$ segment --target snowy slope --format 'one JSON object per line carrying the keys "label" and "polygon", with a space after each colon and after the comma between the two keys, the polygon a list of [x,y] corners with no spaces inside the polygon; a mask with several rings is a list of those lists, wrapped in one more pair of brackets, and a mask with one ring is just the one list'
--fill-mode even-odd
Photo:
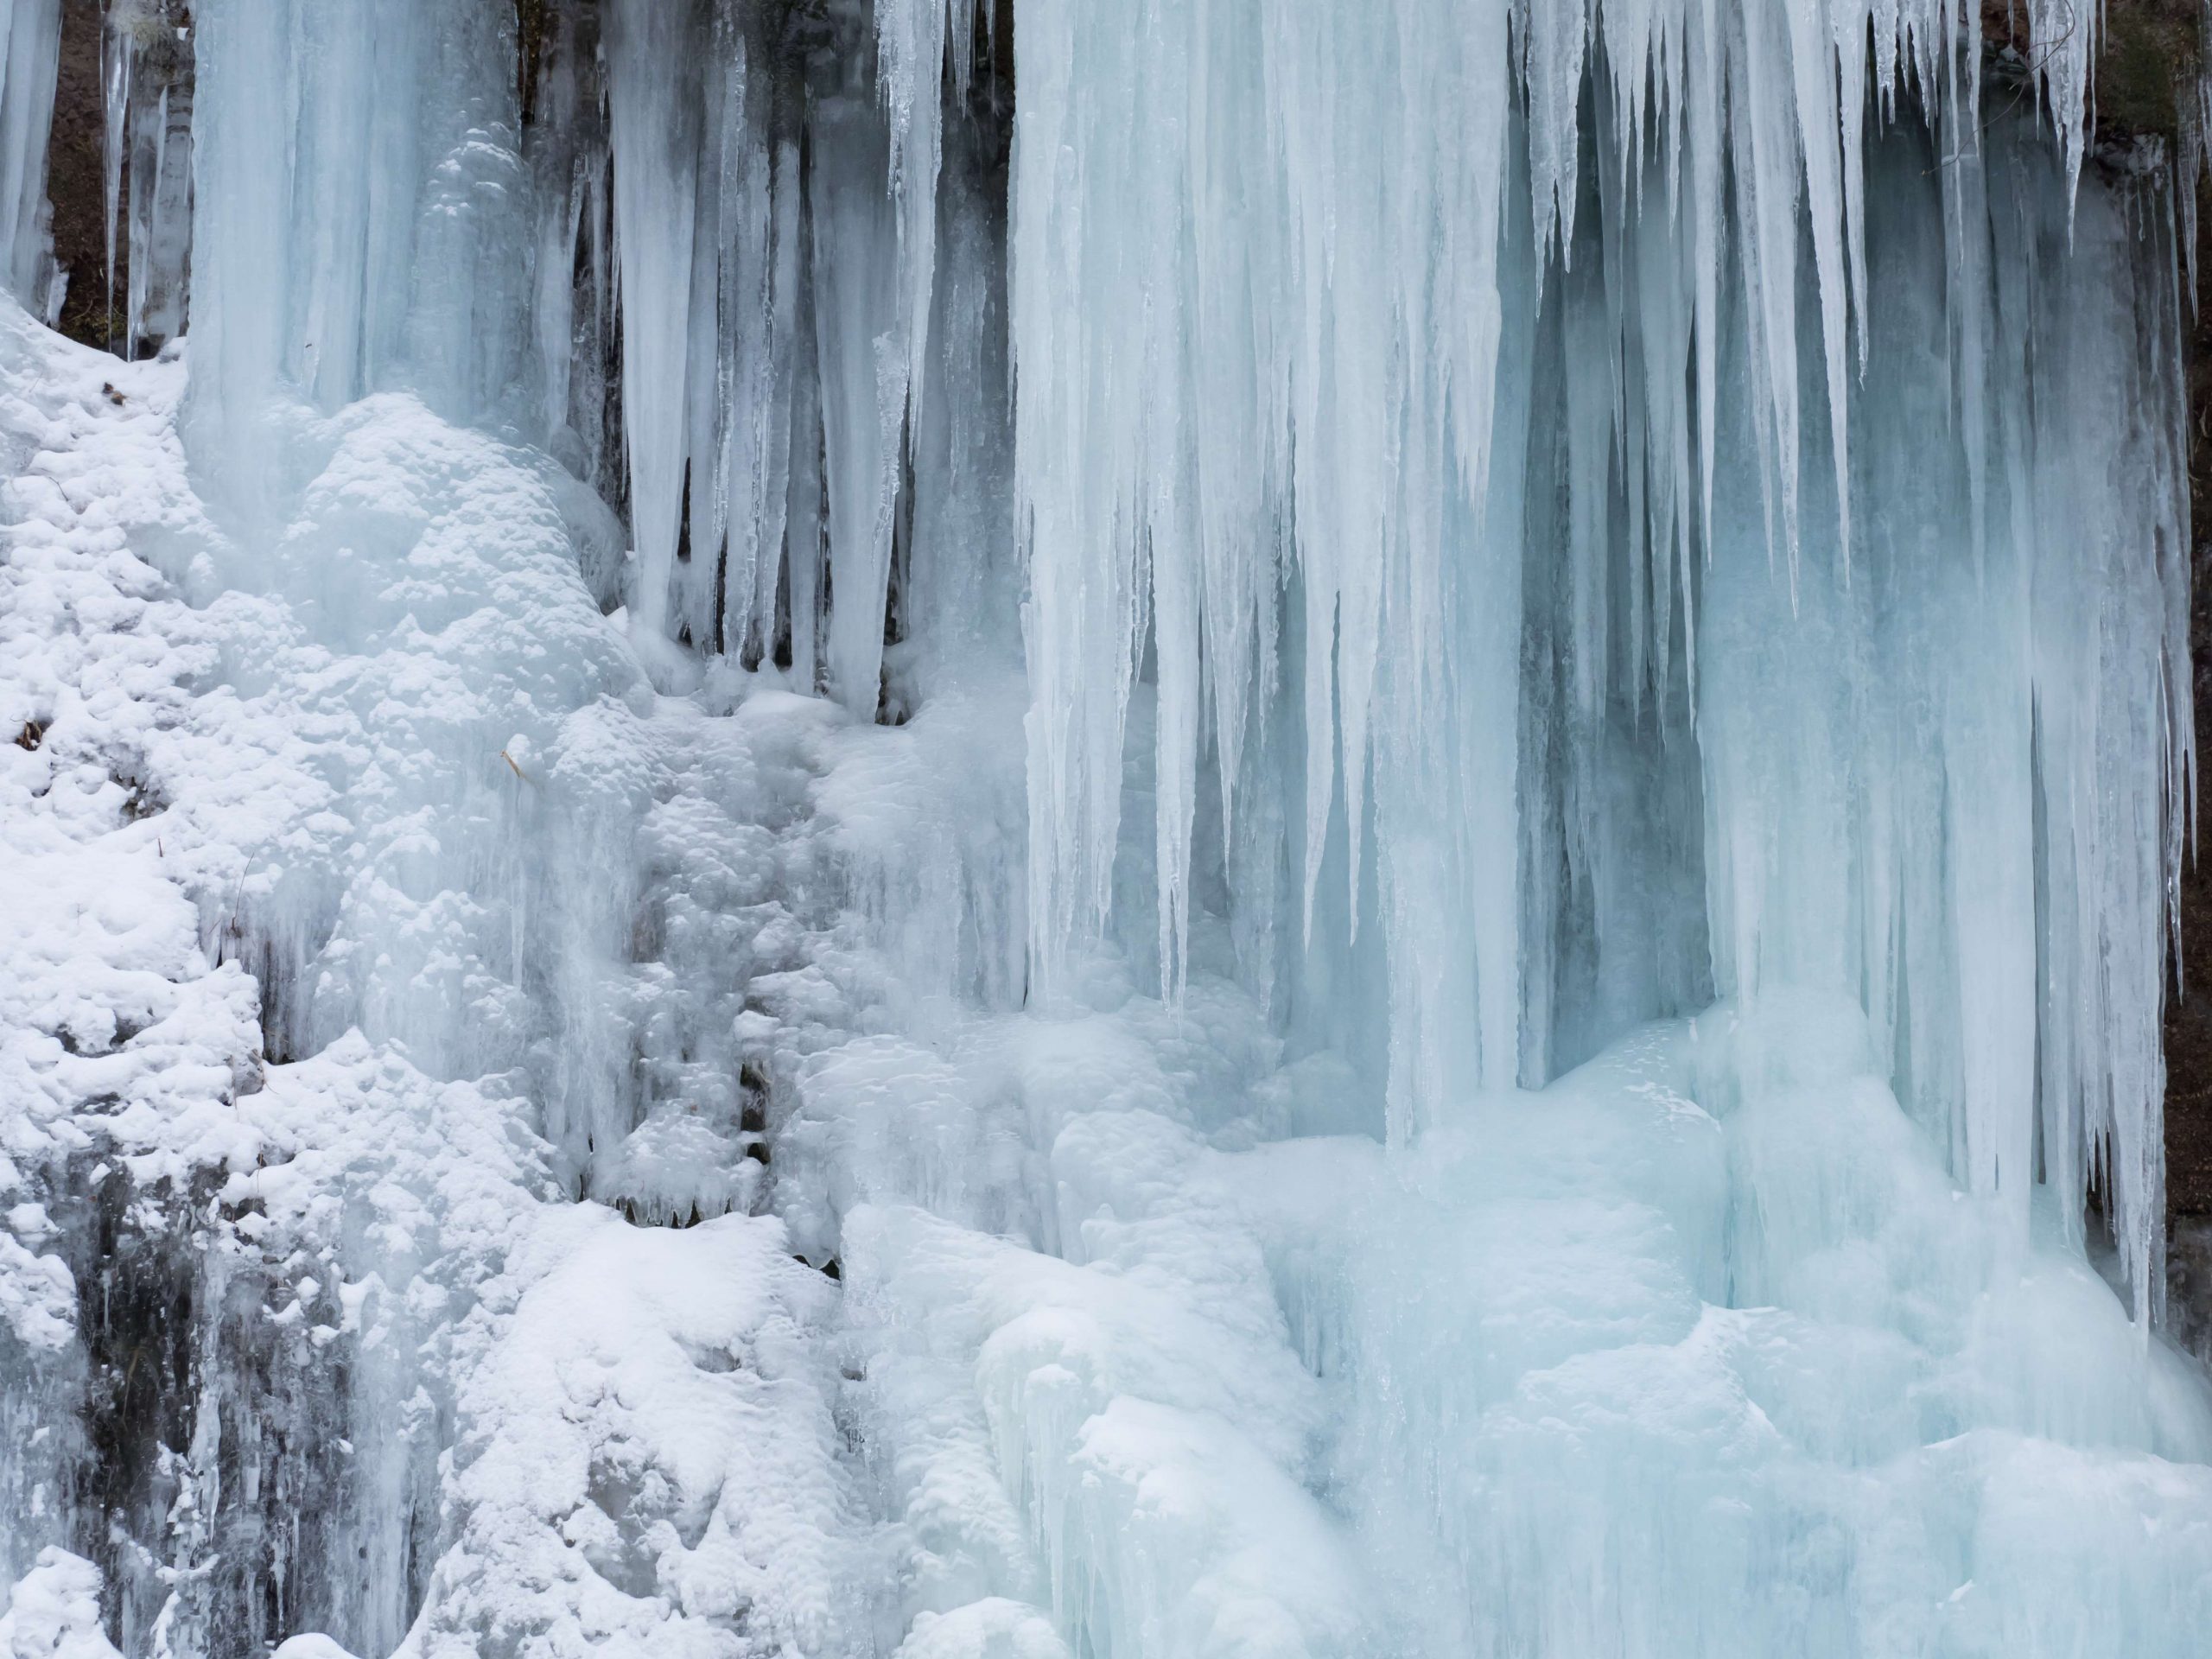
{"label": "snowy slope", "polygon": [[[563,1269],[608,1296],[621,1253],[573,1230],[583,1211],[564,1202],[530,1078],[583,1072],[620,1007],[562,1019],[563,994],[592,998],[620,975],[562,987],[554,956],[595,918],[555,905],[535,930],[517,913],[548,874],[522,854],[531,835],[569,847],[643,833],[697,711],[667,715],[574,574],[571,537],[540,474],[399,399],[364,406],[304,440],[322,463],[257,593],[225,585],[238,552],[198,508],[173,428],[181,365],[118,366],[38,334],[13,313],[10,418],[26,460],[10,495],[8,719],[38,739],[10,750],[10,1318],[35,1377],[65,1397],[86,1380],[37,1355],[67,1350],[79,1305],[46,1204],[100,1206],[106,1227],[168,1255],[159,1270],[191,1281],[192,1445],[169,1445],[140,1500],[181,1537],[214,1532],[215,1575],[268,1570],[222,1535],[226,1483],[268,1478],[324,1529],[272,1554],[359,1545],[360,1565],[306,1604],[374,1643],[396,1645],[411,1615],[408,1561],[439,1513],[442,1457],[458,1444],[461,1559],[488,1532],[506,1552],[499,1582],[558,1537],[583,1488],[551,1510],[499,1481],[497,1444],[550,1408],[496,1379],[530,1362],[529,1287]],[[766,1310],[696,1314],[680,1295],[641,1331],[671,1327],[636,1363],[679,1393],[662,1414],[690,1421],[682,1380],[751,1336]],[[776,1222],[735,1217],[717,1230],[656,1235],[682,1259],[781,1264],[797,1287],[750,1294],[819,1318],[818,1276],[787,1261]],[[86,1475],[52,1433],[11,1445],[10,1478],[32,1500],[22,1543],[67,1530],[55,1495]],[[78,1254],[82,1291],[108,1293],[129,1268]],[[163,1620],[172,1643],[196,1611],[189,1580]],[[582,1455],[632,1435],[619,1420],[587,1432]],[[312,1450],[224,1443],[240,1434],[313,1440]],[[462,1586],[448,1612],[458,1624],[483,1594]],[[558,1284],[537,1294],[569,1319]]]}

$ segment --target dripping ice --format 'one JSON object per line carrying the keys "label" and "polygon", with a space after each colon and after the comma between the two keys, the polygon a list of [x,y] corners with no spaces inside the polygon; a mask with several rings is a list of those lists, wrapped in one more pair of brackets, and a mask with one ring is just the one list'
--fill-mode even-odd
{"label": "dripping ice", "polygon": [[[955,1659],[1377,1655],[2190,1655],[2212,1610],[2212,1393],[2164,1331],[2161,1007],[2194,791],[2182,333],[2196,151],[2094,155],[2094,30],[2044,0],[2020,8],[2026,56],[1995,60],[1958,0],[1892,3],[1018,0],[1010,7],[460,0],[115,0],[103,22],[106,270],[62,267],[44,207],[60,9],[30,0],[0,17],[0,1633],[24,1651],[169,1659],[683,1652]],[[112,356],[52,334],[63,283],[111,283]]]}

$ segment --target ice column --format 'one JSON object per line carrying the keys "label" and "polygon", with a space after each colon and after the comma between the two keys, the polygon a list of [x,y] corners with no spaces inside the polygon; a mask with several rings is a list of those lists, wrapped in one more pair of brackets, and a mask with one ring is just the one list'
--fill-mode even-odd
{"label": "ice column", "polygon": [[691,371],[691,304],[701,144],[701,58],[696,50],[690,6],[652,0],[619,0],[607,12],[606,44],[623,327],[622,377],[633,530],[639,560],[638,610],[640,624],[658,632],[666,626],[688,490],[687,377]]}
{"label": "ice column", "polygon": [[296,29],[287,9],[257,0],[204,0],[195,11],[198,117],[194,127],[194,378],[187,427],[197,463],[243,474],[263,450],[253,428],[267,399],[280,392],[329,410],[380,386],[404,383],[448,415],[487,413],[520,361],[526,267],[512,257],[507,217],[519,211],[522,180],[516,154],[512,12],[486,0],[398,0],[398,4],[353,0],[321,10],[314,29]]}
{"label": "ice column", "polygon": [[[1357,930],[1380,846],[1383,905],[1477,942],[1452,975],[1462,1007],[1406,1007],[1395,1021],[1407,1077],[1438,1071],[1448,1031],[1469,1033],[1465,1062],[1509,1079],[1514,1069],[1514,757],[1515,691],[1519,557],[1484,555],[1500,327],[1500,210],[1509,164],[1506,9],[1414,5],[1387,31],[1332,11],[1294,29],[1256,0],[1159,9],[1141,27],[1056,0],[1021,13],[1012,251],[1020,525],[1031,557],[1032,939],[1046,986],[1106,923],[1120,816],[1123,723],[1132,683],[1148,655],[1156,681],[1158,932],[1165,979],[1182,974],[1201,755],[1211,751],[1229,863],[1265,868],[1238,840],[1285,823],[1299,926],[1313,932],[1317,888],[1332,858],[1345,927]],[[1284,717],[1298,723],[1290,776],[1246,779],[1246,760],[1267,719],[1287,628],[1300,644]],[[1447,785],[1440,758],[1470,743],[1483,772]],[[1288,788],[1299,798],[1283,817],[1239,796]]]}
{"label": "ice column", "polygon": [[947,99],[964,97],[971,73],[968,7],[939,0],[884,0],[870,22],[846,16],[813,22],[723,0],[667,6],[624,0],[607,12],[608,138],[622,322],[621,385],[639,625],[695,647],[754,662],[788,648],[792,672],[865,714],[877,709],[894,566],[909,547],[912,412],[929,393]]}
{"label": "ice column", "polygon": [[59,60],[60,0],[12,0],[0,18],[0,279],[29,309],[51,320],[59,311],[60,296],[55,280],[45,191],[47,156]]}
{"label": "ice column", "polygon": [[110,10],[103,39],[107,303],[113,316],[119,252],[125,256],[124,313],[118,346],[126,358],[158,346],[183,331],[188,291],[192,196],[193,52],[188,14],[165,0],[118,0]]}

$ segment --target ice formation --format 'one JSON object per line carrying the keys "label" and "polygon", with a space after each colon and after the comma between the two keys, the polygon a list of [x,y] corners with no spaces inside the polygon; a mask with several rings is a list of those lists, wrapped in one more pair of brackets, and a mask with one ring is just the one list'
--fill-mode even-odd
{"label": "ice formation", "polygon": [[[193,59],[189,10],[175,0],[131,0],[108,7],[103,32],[104,170],[107,257],[105,275],[110,329],[127,358],[156,349],[181,332],[188,298],[191,222]],[[115,320],[118,252],[124,254],[124,286],[119,332]]]}
{"label": "ice formation", "polygon": [[21,0],[0,21],[0,283],[22,304],[50,320],[59,312],[60,295],[56,291],[45,186],[48,134],[54,105],[58,63],[60,0]]}
{"label": "ice formation", "polygon": [[21,0],[0,36],[0,1659],[879,1655],[909,1659],[2196,1654],[2212,1622],[2212,1386],[2162,1334],[2161,1005],[2193,786],[2182,336],[2196,143],[2092,156],[2096,16],[2031,0],[2005,54],[1964,0],[111,0],[102,40],[115,355],[60,340],[43,186],[60,7]]}

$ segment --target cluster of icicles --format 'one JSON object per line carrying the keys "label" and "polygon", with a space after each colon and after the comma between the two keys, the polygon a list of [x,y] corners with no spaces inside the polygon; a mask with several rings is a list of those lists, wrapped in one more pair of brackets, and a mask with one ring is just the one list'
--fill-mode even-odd
{"label": "cluster of icicles", "polygon": [[[194,446],[243,512],[257,496],[241,411],[277,385],[327,408],[401,378],[448,415],[507,423],[626,504],[636,551],[618,587],[639,627],[694,651],[777,662],[863,714],[898,702],[887,636],[951,673],[975,653],[1026,652],[1029,683],[1029,995],[1049,1007],[1102,938],[1137,947],[1172,995],[1195,961],[1260,989],[1289,1032],[1363,1058],[1400,1138],[1468,1091],[1552,1077],[1636,1020],[1796,982],[1847,990],[1866,1008],[1905,1098],[1978,1192],[2101,1192],[2142,1313],[2158,1277],[2162,970],[2190,776],[2176,194],[2162,170],[2083,194],[2096,10],[2027,0],[2011,83],[1986,86],[1981,9],[1967,0],[1402,0],[1384,9],[1262,0],[1023,0],[1001,18],[951,0],[876,0],[873,20],[725,0],[622,0],[547,9],[523,117],[511,8],[439,0],[343,0],[303,40],[276,5],[207,0],[196,10]],[[56,1],[29,0],[0,19],[0,241],[19,292],[43,281],[35,207]],[[175,203],[175,105],[133,91],[127,49],[110,70],[133,201]],[[129,337],[156,332],[169,253],[132,261]],[[1005,175],[979,106],[1019,92]],[[1019,623],[978,601],[1018,560],[1027,583]],[[987,61],[1012,27],[1014,89]],[[372,185],[420,178],[416,202]]]}
{"label": "cluster of icicles", "polygon": [[1437,0],[1286,16],[1262,0],[1120,7],[1043,3],[1021,9],[1011,260],[1019,502],[1029,575],[1032,975],[1049,993],[1083,940],[1122,924],[1125,712],[1151,683],[1158,954],[1171,987],[1190,953],[1192,893],[1226,889],[1241,970],[1304,1023],[1365,1000],[1365,1028],[1387,1031],[1388,1122],[1402,1138],[1471,1089],[1550,1077],[1637,1020],[1795,982],[1848,990],[1868,1011],[1904,1096],[1972,1191],[2003,1194],[2024,1236],[2032,1191],[2103,1189],[2140,1311],[2152,1300],[2162,1211],[2160,982],[2191,766],[2175,200],[2151,181],[2078,198],[2092,20],[2029,8],[2030,57],[1996,97],[1982,87],[1979,13],[1955,4],[1529,5]]}
{"label": "cluster of icicles", "polygon": [[[190,244],[192,84],[190,11],[181,0],[105,0],[101,32],[105,213],[108,248],[102,279],[113,342],[126,357],[179,334],[184,321]],[[54,257],[46,168],[61,43],[62,0],[16,0],[0,19],[0,279],[29,309],[50,323],[58,318],[70,284],[92,281],[96,273],[59,269]],[[125,280],[118,294],[119,263]]]}

